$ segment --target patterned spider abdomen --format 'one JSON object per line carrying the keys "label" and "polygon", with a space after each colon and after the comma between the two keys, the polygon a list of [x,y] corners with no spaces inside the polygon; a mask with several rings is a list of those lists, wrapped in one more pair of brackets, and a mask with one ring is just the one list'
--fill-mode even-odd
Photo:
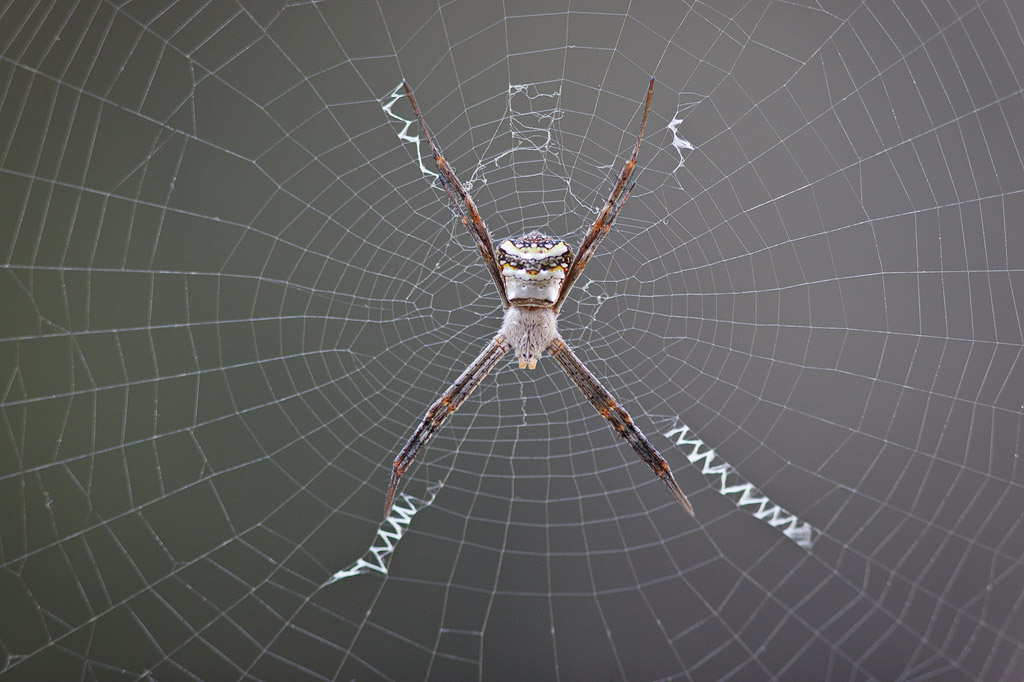
{"label": "patterned spider abdomen", "polygon": [[573,257],[571,250],[564,241],[554,239],[537,231],[533,231],[517,239],[502,241],[498,247],[496,255],[507,298],[513,305],[526,305],[549,306],[556,302],[563,282]]}

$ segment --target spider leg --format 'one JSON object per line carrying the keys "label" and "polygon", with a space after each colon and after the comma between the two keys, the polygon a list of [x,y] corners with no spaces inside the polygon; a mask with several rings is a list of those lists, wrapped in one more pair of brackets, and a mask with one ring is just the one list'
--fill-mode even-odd
{"label": "spider leg", "polygon": [[575,282],[580,275],[602,240],[611,228],[612,224],[632,190],[631,185],[620,201],[619,199],[634,169],[653,92],[654,81],[652,77],[649,87],[642,120],[634,150],[624,165],[616,183],[603,208],[583,239],[563,282],[558,299],[553,308],[554,312],[558,313]]}
{"label": "spider leg", "polygon": [[673,494],[689,514],[693,516],[694,512],[691,504],[674,479],[667,462],[634,424],[628,413],[616,401],[561,338],[557,338],[548,349],[554,359],[597,410],[629,444],[645,463],[666,483]]}
{"label": "spider leg", "polygon": [[393,500],[400,478],[429,439],[464,402],[509,349],[503,336],[499,334],[487,344],[481,353],[470,365],[427,411],[423,419],[402,450],[395,458],[386,500],[385,517],[390,513]]}
{"label": "spider leg", "polygon": [[431,137],[408,83],[402,83],[415,112],[440,174],[441,183],[459,214],[462,222],[472,235],[486,267],[498,291],[504,309],[508,309],[510,304],[505,290],[488,231],[474,201],[459,181],[451,167],[435,145]]}

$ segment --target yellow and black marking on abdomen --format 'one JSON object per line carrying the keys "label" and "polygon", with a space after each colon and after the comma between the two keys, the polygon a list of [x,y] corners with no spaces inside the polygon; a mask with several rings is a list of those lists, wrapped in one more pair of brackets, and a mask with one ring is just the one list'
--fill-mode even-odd
{"label": "yellow and black marking on abdomen", "polygon": [[535,230],[517,239],[503,241],[498,247],[496,255],[508,301],[522,305],[534,305],[549,306],[556,302],[568,269],[572,262],[573,256],[571,249],[565,241],[554,239]]}

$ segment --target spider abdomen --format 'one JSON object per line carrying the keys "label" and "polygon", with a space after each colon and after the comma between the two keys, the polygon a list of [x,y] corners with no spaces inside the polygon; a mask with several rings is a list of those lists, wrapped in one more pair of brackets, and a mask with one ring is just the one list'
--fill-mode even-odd
{"label": "spider abdomen", "polygon": [[519,238],[504,241],[499,244],[496,255],[507,299],[514,305],[552,305],[557,301],[567,271],[572,262],[573,254],[566,243],[535,231]]}
{"label": "spider abdomen", "polygon": [[548,307],[511,306],[505,313],[501,332],[517,358],[520,368],[534,369],[541,355],[558,336],[555,313]]}

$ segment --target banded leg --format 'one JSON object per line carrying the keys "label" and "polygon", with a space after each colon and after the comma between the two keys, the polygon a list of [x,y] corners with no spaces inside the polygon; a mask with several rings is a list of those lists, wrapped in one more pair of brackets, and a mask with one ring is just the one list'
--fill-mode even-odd
{"label": "banded leg", "polygon": [[619,198],[634,169],[653,92],[654,81],[652,77],[648,91],[642,121],[633,152],[625,163],[617,181],[602,210],[586,234],[567,273],[553,310],[558,313],[573,286],[599,245],[610,229],[620,210],[628,198],[635,184],[630,186],[619,202]]}
{"label": "banded leg", "polygon": [[621,407],[562,339],[558,338],[547,348],[554,359],[595,408],[628,443],[640,457],[669,488],[675,497],[692,517],[694,513],[691,503],[679,487],[671,473],[668,463],[634,424],[626,410]]}
{"label": "banded leg", "polygon": [[[503,309],[508,309],[510,304],[508,300],[494,253],[493,246],[487,229],[474,201],[457,178],[451,167],[434,144],[408,83],[402,82],[415,112],[440,174],[442,185],[459,214],[462,222],[472,235],[486,267],[497,289],[503,305]],[[458,201],[452,192],[458,195]]]}
{"label": "banded leg", "polygon": [[487,344],[483,351],[427,411],[423,419],[404,447],[395,459],[386,499],[385,516],[389,514],[400,478],[430,438],[472,393],[508,350],[504,337],[499,334]]}

